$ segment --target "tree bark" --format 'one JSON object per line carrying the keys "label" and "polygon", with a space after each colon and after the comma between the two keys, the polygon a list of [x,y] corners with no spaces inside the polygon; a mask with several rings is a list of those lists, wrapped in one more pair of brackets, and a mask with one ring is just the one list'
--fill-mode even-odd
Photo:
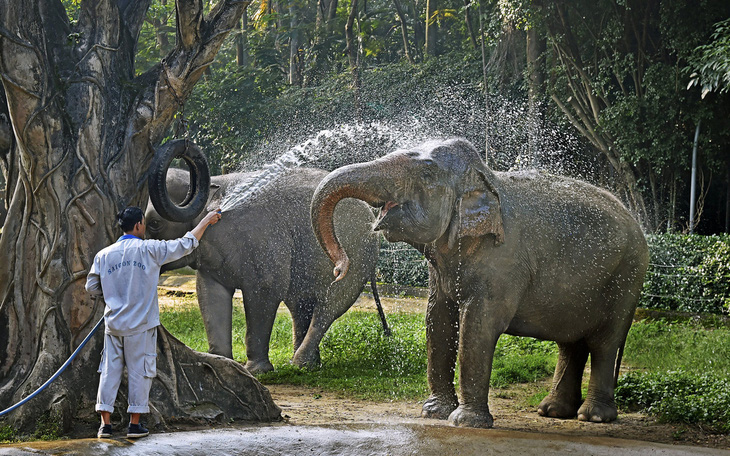
{"label": "tree bark", "polygon": [[544,66],[544,55],[546,48],[546,41],[543,34],[539,34],[536,27],[532,26],[526,31],[526,53],[528,80],[528,112],[530,127],[528,134],[528,147],[529,161],[531,166],[536,165],[535,161],[540,148],[538,133],[543,116],[540,97],[544,90],[545,71]]}
{"label": "tree bark", "polygon": [[[41,1],[9,0],[0,3],[0,76],[14,133],[12,146],[7,153],[9,212],[0,243],[0,297],[0,403],[8,407],[42,384],[65,360],[103,314],[103,300],[92,300],[83,288],[94,253],[116,240],[115,213],[129,204],[142,205],[147,202],[146,175],[155,148],[167,134],[172,119],[242,14],[244,3],[222,0],[204,18],[201,1],[177,0],[177,47],[159,64],[144,74],[135,77],[134,56],[137,38],[151,0],[83,0],[77,24],[72,27],[60,0]],[[200,415],[198,405],[207,404],[224,418],[263,420],[277,419],[280,412],[264,388],[235,362],[190,351],[163,330],[158,340],[160,373],[153,383],[154,416],[163,422],[172,416],[189,419]],[[67,427],[80,408],[93,407],[98,378],[97,369],[103,338],[98,334],[70,368],[30,405],[22,407],[8,417],[19,429],[32,429],[42,414],[53,413]]]}
{"label": "tree bark", "polygon": [[411,54],[408,39],[407,21],[402,7],[399,0],[394,0],[394,2],[401,27],[403,44],[404,50],[404,54],[409,63],[413,64],[414,62],[413,58]]}
{"label": "tree bark", "polygon": [[606,158],[623,182],[623,190],[627,196],[626,203],[647,231],[654,231],[657,223],[655,203],[650,206],[652,201],[644,196],[639,185],[639,169],[622,159],[612,137],[601,125],[601,111],[612,104],[591,76],[591,66],[583,61],[578,43],[573,32],[566,4],[555,3],[555,15],[546,20],[548,36],[558,63],[565,72],[565,80],[567,84],[567,91],[570,95],[565,102],[553,92],[551,98],[573,126]]}
{"label": "tree bark", "polygon": [[355,118],[360,121],[361,116],[360,93],[360,75],[358,53],[358,47],[355,40],[354,29],[355,22],[358,12],[359,4],[359,0],[351,0],[351,8],[345,28],[346,42],[346,52],[353,80],[354,102]]}
{"label": "tree bark", "polygon": [[301,39],[301,35],[299,29],[299,6],[295,0],[291,0],[289,5],[290,27],[290,45],[289,68],[289,84],[293,86],[301,86],[301,57],[300,53]]}
{"label": "tree bark", "polygon": [[424,54],[426,58],[437,55],[437,38],[438,28],[435,20],[432,20],[433,12],[437,10],[436,0],[426,0],[425,38],[425,50]]}
{"label": "tree bark", "polygon": [[246,8],[243,12],[241,22],[239,34],[236,41],[236,45],[237,65],[240,67],[248,66],[250,58],[248,40],[248,12],[247,8],[250,3],[247,3]]}

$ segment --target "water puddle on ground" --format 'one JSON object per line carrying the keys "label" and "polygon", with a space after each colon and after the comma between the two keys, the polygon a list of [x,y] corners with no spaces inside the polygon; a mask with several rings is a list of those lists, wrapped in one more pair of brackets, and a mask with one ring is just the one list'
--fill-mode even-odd
{"label": "water puddle on ground", "polygon": [[630,455],[662,455],[666,456],[695,455],[728,455],[730,452],[722,450],[661,444],[601,437],[582,437],[540,434],[501,430],[470,429],[414,424],[364,424],[317,426],[283,424],[276,424],[190,432],[154,433],[147,437],[134,441],[122,438],[101,440],[91,439],[51,442],[40,442],[0,447],[0,455],[59,455],[63,454],[90,455],[196,455],[207,456],[230,455],[407,455],[431,456],[456,455],[518,455],[535,456],[575,454],[601,456]]}

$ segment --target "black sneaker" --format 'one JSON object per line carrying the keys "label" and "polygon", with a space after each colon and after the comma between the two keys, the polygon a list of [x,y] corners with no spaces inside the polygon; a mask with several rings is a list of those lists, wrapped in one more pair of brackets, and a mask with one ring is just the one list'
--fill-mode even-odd
{"label": "black sneaker", "polygon": [[110,438],[112,435],[112,425],[110,424],[102,424],[99,429],[97,434],[97,438]]}
{"label": "black sneaker", "polygon": [[138,438],[146,436],[149,434],[149,431],[140,424],[131,424],[130,422],[126,438]]}

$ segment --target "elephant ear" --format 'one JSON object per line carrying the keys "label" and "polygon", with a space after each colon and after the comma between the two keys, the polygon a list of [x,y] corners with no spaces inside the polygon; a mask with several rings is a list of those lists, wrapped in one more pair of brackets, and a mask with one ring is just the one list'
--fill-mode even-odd
{"label": "elephant ear", "polygon": [[449,242],[450,248],[454,245],[457,238],[466,237],[478,237],[490,234],[495,236],[495,246],[504,242],[504,232],[499,194],[480,171],[480,176],[483,184],[464,192],[457,203],[458,216],[455,221],[456,225],[452,230]]}
{"label": "elephant ear", "polygon": [[221,186],[217,184],[211,183],[209,190],[209,197],[207,206],[207,210],[212,210],[216,209],[220,207],[222,201],[223,193],[221,190]]}

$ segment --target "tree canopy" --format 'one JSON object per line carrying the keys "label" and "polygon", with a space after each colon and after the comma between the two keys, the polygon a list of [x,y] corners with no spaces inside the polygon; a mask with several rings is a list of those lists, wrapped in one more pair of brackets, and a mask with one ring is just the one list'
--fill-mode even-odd
{"label": "tree canopy", "polygon": [[[618,193],[650,231],[685,231],[692,141],[697,122],[703,122],[700,136],[702,191],[700,229],[712,232],[725,229],[723,197],[727,181],[728,110],[727,75],[727,24],[730,6],[721,0],[685,2],[618,0],[582,1],[494,0],[477,2],[398,0],[342,3],[312,0],[296,2],[295,7],[273,1],[253,1],[239,29],[230,37],[184,110],[189,133],[205,146],[216,166],[232,169],[270,148],[273,142],[300,141],[322,129],[349,123],[378,121],[401,122],[404,115],[427,118],[436,110],[443,125],[432,125],[434,134],[465,136],[493,151],[491,164],[499,169],[526,166],[551,166],[591,180]],[[143,30],[149,38],[140,55],[155,56],[172,38],[163,39],[171,12],[148,20]]]}

